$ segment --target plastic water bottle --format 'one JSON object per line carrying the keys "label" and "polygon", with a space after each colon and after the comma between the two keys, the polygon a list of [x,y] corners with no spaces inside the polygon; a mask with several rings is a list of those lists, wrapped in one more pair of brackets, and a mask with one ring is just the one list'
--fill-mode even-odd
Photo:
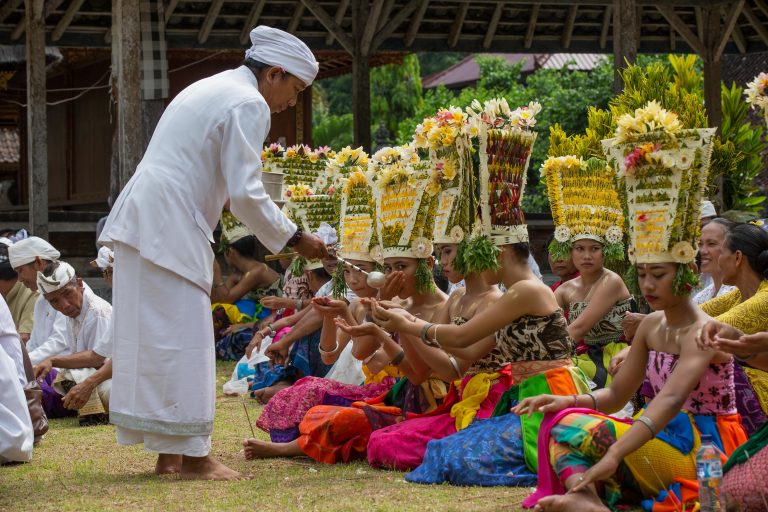
{"label": "plastic water bottle", "polygon": [[720,454],[718,449],[713,445],[711,436],[706,434],[701,434],[701,446],[697,452],[696,457],[696,468],[699,491],[700,512],[720,512],[725,510],[720,491],[723,475]]}

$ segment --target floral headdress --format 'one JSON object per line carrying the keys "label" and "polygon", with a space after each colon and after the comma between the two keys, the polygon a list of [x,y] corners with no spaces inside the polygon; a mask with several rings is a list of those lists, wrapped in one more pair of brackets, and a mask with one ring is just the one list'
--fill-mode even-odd
{"label": "floral headdress", "polygon": [[710,161],[714,129],[683,129],[674,113],[663,110],[657,102],[651,101],[646,107],[637,109],[634,114],[625,114],[618,121],[617,138],[604,140],[602,144],[609,161],[626,189],[627,202],[626,207],[630,231],[628,257],[632,265],[628,278],[629,284],[636,288],[636,264],[674,262],[680,263],[673,290],[679,295],[690,293],[698,280],[689,265],[695,259],[700,230],[700,214]]}
{"label": "floral headdress", "polygon": [[430,164],[428,160],[421,160],[412,147],[386,147],[379,150],[371,160],[368,173],[376,203],[377,228],[383,248],[382,258],[399,256],[420,259],[416,277],[416,287],[419,292],[425,293],[433,289],[434,284],[431,272],[425,262],[433,253],[432,238],[435,214],[437,207],[437,195],[430,194],[427,190]]}
{"label": "floral headdress", "polygon": [[344,258],[380,263],[383,255],[376,228],[376,208],[372,189],[366,173],[361,171],[355,171],[343,184],[341,204],[340,235],[340,255]]}
{"label": "floral headdress", "polygon": [[220,218],[220,222],[222,230],[220,241],[220,248],[221,252],[225,252],[229,245],[247,236],[253,236],[254,234],[229,211],[223,211]]}
{"label": "floral headdress", "polygon": [[436,214],[433,241],[439,243],[460,244],[470,232],[472,223],[470,193],[472,189],[472,149],[468,124],[468,115],[460,109],[453,107],[447,109],[441,108],[434,117],[427,118],[417,127],[414,137],[413,146],[418,150],[427,149],[431,166],[431,178],[427,185],[427,192],[432,195],[438,194],[438,208]]}
{"label": "floral headdress", "polygon": [[489,100],[482,107],[476,99],[467,110],[470,125],[478,126],[480,199],[480,223],[475,228],[473,234],[462,255],[468,272],[481,272],[485,270],[498,268],[497,258],[500,246],[517,243],[527,243],[529,239],[521,204],[527,179],[527,171],[536,133],[529,130],[536,124],[535,116],[542,108],[535,102],[512,111],[504,98]]}
{"label": "floral headdress", "polygon": [[768,73],[762,72],[753,79],[753,81],[748,83],[744,92],[747,97],[747,102],[752,104],[756,108],[760,109],[768,123]]}
{"label": "floral headdress", "polygon": [[607,261],[621,261],[624,257],[623,234],[623,213],[615,186],[615,176],[604,160],[593,158],[586,161],[576,156],[550,156],[542,165],[541,174],[546,184],[555,228],[555,240],[550,244],[549,253],[555,261],[569,259],[572,243],[582,239],[593,239],[604,245],[604,256]]}
{"label": "floral headdress", "polygon": [[289,190],[295,192],[296,187],[307,187],[314,193],[325,193],[329,187],[333,186],[333,182],[326,173],[327,162],[334,159],[337,155],[327,146],[314,149],[302,144],[293,145],[285,149],[278,144],[271,144],[262,151],[262,163],[264,172],[279,174],[283,175],[282,191],[281,196],[286,199]]}

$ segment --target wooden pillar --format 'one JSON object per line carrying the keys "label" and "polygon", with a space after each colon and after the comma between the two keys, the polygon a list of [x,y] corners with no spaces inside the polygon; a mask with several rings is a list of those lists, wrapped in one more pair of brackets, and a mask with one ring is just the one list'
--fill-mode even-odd
{"label": "wooden pillar", "polygon": [[721,38],[721,14],[718,7],[702,9],[705,29],[703,42],[705,51],[702,57],[704,64],[704,94],[709,126],[719,128],[721,123],[722,117],[721,78],[722,78],[720,56],[718,48]]}
{"label": "wooden pillar", "polygon": [[28,187],[29,219],[29,227],[32,234],[47,239],[49,235],[48,226],[48,188],[46,86],[45,40],[44,0],[25,0],[26,22],[26,62],[27,84],[27,142],[29,183]]}
{"label": "wooden pillar", "polygon": [[639,43],[639,12],[635,0],[613,0],[613,39],[614,61],[614,89],[617,94],[623,90],[623,84],[619,72],[627,66],[626,62],[633,64],[636,60]]}
{"label": "wooden pillar", "polygon": [[139,0],[112,0],[112,40],[113,72],[116,76],[117,106],[117,130],[119,167],[118,180],[119,190],[123,188],[135,171],[143,152],[142,108],[140,82],[141,77],[140,62],[140,45],[141,41]]}
{"label": "wooden pillar", "polygon": [[354,122],[354,145],[363,147],[369,153],[371,148],[371,137],[370,74],[370,59],[368,53],[363,51],[363,35],[369,16],[369,9],[368,0],[360,0],[352,3],[353,34],[354,38],[352,76],[353,93],[352,95]]}

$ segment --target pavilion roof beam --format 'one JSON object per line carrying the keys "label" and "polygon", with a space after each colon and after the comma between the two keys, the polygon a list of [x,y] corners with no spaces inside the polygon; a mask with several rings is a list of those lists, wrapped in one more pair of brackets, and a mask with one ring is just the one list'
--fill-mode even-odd
{"label": "pavilion roof beam", "polygon": [[180,0],[169,0],[166,8],[164,14],[164,24],[166,25],[172,16]]}
{"label": "pavilion roof beam", "polygon": [[[424,10],[426,9],[427,0],[411,0],[407,4],[400,9],[398,13],[389,20],[383,28],[379,30],[374,39],[371,46],[372,50],[375,52],[387,38],[389,38],[392,34],[418,7],[423,6]],[[418,30],[418,25],[415,29]],[[423,18],[423,15],[419,18]]]}
{"label": "pavilion roof beam", "polygon": [[452,25],[448,41],[448,46],[453,49],[457,44],[461,35],[462,28],[470,5],[469,1],[458,5],[456,16]]}
{"label": "pavilion roof beam", "polygon": [[[747,43],[743,33],[737,23],[733,28],[731,36],[738,49],[740,53],[744,54],[746,53]],[[721,14],[723,21],[727,22],[728,18],[727,10],[723,7],[721,7]]]}
{"label": "pavilion roof beam", "polygon": [[386,22],[389,18],[392,10],[394,6],[394,0],[386,0],[382,9],[377,27],[377,30],[381,30]]}
{"label": "pavilion roof beam", "polygon": [[[376,31],[383,6],[385,0],[374,0],[374,1],[371,7],[368,19],[363,31],[361,41],[361,50],[364,55],[370,55],[373,41]],[[367,2],[369,0],[363,0]]]}
{"label": "pavilion roof beam", "polygon": [[213,0],[208,10],[207,14],[199,31],[197,39],[199,44],[204,44],[208,39],[212,30],[218,15],[223,5],[224,0]]}
{"label": "pavilion roof beam", "polygon": [[[11,39],[16,40],[20,38],[24,33],[26,29],[26,19],[27,17],[25,12],[25,14],[15,28],[11,35]],[[45,4],[43,15],[43,23],[47,17],[63,3],[63,0],[51,0]]]}
{"label": "pavilion roof beam", "polygon": [[287,28],[287,32],[293,34],[298,28],[300,24],[305,8],[304,4],[299,1],[295,11],[290,20]]}
{"label": "pavilion roof beam", "polygon": [[336,39],[343,48],[351,55],[354,53],[354,42],[352,39],[316,0],[301,0],[307,9],[313,14],[329,33],[333,34]]}
{"label": "pavilion roof beam", "polygon": [[719,61],[735,27],[745,2],[745,0],[738,0],[732,7],[723,27],[720,35],[720,39],[715,51],[714,60]]}
{"label": "pavilion roof beam", "polygon": [[676,32],[674,28],[670,26],[670,36],[669,34],[670,40],[670,49],[673,51],[677,50],[676,49]]}
{"label": "pavilion roof beam", "polygon": [[656,8],[667,20],[670,24],[685,40],[688,44],[698,55],[705,55],[705,46],[691,30],[685,22],[683,22],[670,6],[665,6],[657,5]]}
{"label": "pavilion roof beam", "polygon": [[526,33],[524,41],[524,46],[527,50],[532,47],[536,26],[541,5],[537,3],[532,6],[530,16]]}
{"label": "pavilion roof beam", "polygon": [[745,4],[742,10],[744,15],[752,26],[765,45],[768,46],[768,30],[765,26],[756,15],[754,11],[751,8],[751,7]]}
{"label": "pavilion roof beam", "polygon": [[85,0],[73,0],[54,29],[51,36],[52,41],[58,41],[69,26],[77,13],[80,9]]}
{"label": "pavilion roof beam", "polygon": [[698,39],[703,42],[704,39],[704,23],[703,12],[701,7],[696,6],[694,9],[696,24]]}
{"label": "pavilion roof beam", "polygon": [[243,45],[247,44],[250,40],[250,32],[257,23],[260,16],[266,3],[266,0],[258,0],[253,3],[253,5],[240,34],[240,43]]}
{"label": "pavilion roof beam", "polygon": [[562,39],[562,46],[567,50],[570,46],[571,42],[576,19],[578,12],[578,5],[573,5],[569,7],[567,15],[564,29]]}
{"label": "pavilion roof beam", "polygon": [[419,6],[418,10],[415,15],[410,24],[404,40],[405,47],[410,47],[413,43],[418,33],[419,28],[423,19],[429,4],[429,0],[424,0]]}
{"label": "pavilion roof beam", "polygon": [[486,49],[490,48],[498,26],[504,8],[504,4],[497,4],[495,8],[486,32],[483,43],[483,48]]}
{"label": "pavilion roof beam", "polygon": [[14,10],[21,4],[23,0],[10,0],[7,4],[0,8],[0,23],[2,23],[11,13]]}
{"label": "pavilion roof beam", "polygon": [[607,40],[610,28],[612,18],[613,10],[613,5],[607,6],[605,11],[604,16],[602,23],[600,40],[599,44],[601,49],[605,49],[607,45]]}
{"label": "pavilion roof beam", "polygon": [[[349,6],[350,0],[341,0],[341,1],[334,17],[334,21],[335,21],[337,25],[341,26],[342,23],[347,10]],[[328,46],[332,45],[335,39],[335,36],[329,30],[329,34],[326,39],[325,42]]]}
{"label": "pavilion roof beam", "polygon": [[768,17],[768,3],[765,2],[765,0],[754,0],[758,8],[762,11],[764,15]]}

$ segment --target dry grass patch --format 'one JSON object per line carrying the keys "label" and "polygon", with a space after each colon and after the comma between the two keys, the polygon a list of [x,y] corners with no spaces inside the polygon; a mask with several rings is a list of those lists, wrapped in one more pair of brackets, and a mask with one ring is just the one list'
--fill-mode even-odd
{"label": "dry grass patch", "polygon": [[[154,456],[139,446],[117,447],[113,426],[80,428],[75,419],[52,420],[50,431],[35,452],[33,463],[0,467],[0,510],[143,510],[250,510],[269,511],[301,510],[380,511],[468,511],[517,510],[522,500],[531,490],[520,488],[472,488],[448,486],[425,486],[405,483],[401,472],[374,470],[363,462],[333,466],[316,463],[309,458],[245,461],[242,452],[242,440],[251,435],[240,400],[219,395],[217,399],[213,451],[214,455],[234,469],[254,475],[254,480],[237,482],[186,482],[171,476],[159,478],[153,475]],[[218,363],[219,387],[232,373],[233,363]],[[262,407],[248,403],[251,420],[256,419]],[[258,436],[267,440],[266,433],[256,430]]]}

